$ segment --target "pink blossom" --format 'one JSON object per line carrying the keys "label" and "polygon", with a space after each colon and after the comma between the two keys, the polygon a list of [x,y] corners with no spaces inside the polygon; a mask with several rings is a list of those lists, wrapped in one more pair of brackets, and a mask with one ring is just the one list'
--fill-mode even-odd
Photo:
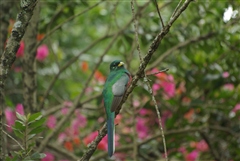
{"label": "pink blossom", "polygon": [[162,82],[161,86],[163,87],[164,91],[167,95],[170,99],[171,98],[174,97],[175,93],[175,84],[172,82]]}
{"label": "pink blossom", "polygon": [[86,117],[81,114],[80,110],[75,110],[76,119],[77,119],[79,127],[85,127],[87,123],[87,121]]}
{"label": "pink blossom", "polygon": [[41,159],[41,161],[54,161],[55,159],[54,155],[53,154],[49,152],[45,152],[46,156],[45,158]]}
{"label": "pink blossom", "polygon": [[67,107],[63,107],[61,110],[61,112],[64,116],[65,115],[67,114],[69,109]]}
{"label": "pink blossom", "polygon": [[196,149],[201,152],[204,152],[209,150],[208,144],[204,141],[206,140],[203,140],[199,141],[196,145]]}
{"label": "pink blossom", "polygon": [[229,72],[223,72],[222,75],[223,78],[225,78],[229,77]]}
{"label": "pink blossom", "polygon": [[197,150],[193,150],[191,153],[187,154],[186,159],[186,161],[196,161],[197,158],[199,153]]}
{"label": "pink blossom", "polygon": [[22,71],[22,67],[16,66],[15,68],[14,66],[14,70],[17,74],[18,73]]}
{"label": "pink blossom", "polygon": [[8,126],[7,129],[9,132],[12,132],[12,127],[14,124],[16,119],[16,115],[14,111],[13,112],[10,108],[6,108],[4,112],[5,112],[6,122]]}
{"label": "pink blossom", "polygon": [[236,112],[240,110],[240,103],[239,103],[237,104],[236,104],[234,108],[233,107],[232,112],[236,113]]}
{"label": "pink blossom", "polygon": [[66,101],[63,103],[64,107],[70,107],[74,104],[70,101]]}
{"label": "pink blossom", "polygon": [[147,125],[146,127],[146,120],[143,118],[138,117],[137,120],[137,122],[136,129],[138,133],[138,137],[141,139],[145,139],[148,135],[149,128],[148,127]]}
{"label": "pink blossom", "polygon": [[47,45],[42,45],[38,47],[36,57],[37,60],[42,62],[43,61],[44,61],[46,57],[47,57],[49,53]]}
{"label": "pink blossom", "polygon": [[24,43],[22,40],[20,43],[20,46],[16,54],[16,57],[23,57],[24,53]]}
{"label": "pink blossom", "polygon": [[22,104],[17,104],[16,107],[16,112],[17,112],[22,115],[24,115],[24,109]]}
{"label": "pink blossom", "polygon": [[157,92],[161,87],[160,84],[156,83],[154,83],[152,87],[153,93],[155,96]]}
{"label": "pink blossom", "polygon": [[178,151],[183,154],[185,154],[187,152],[186,148],[182,146],[183,147],[178,148]]}
{"label": "pink blossom", "polygon": [[151,112],[147,109],[145,108],[141,108],[143,109],[140,109],[139,114],[143,116],[144,116],[150,113]]}
{"label": "pink blossom", "polygon": [[105,121],[104,117],[99,117],[98,119],[98,123],[101,123]]}
{"label": "pink blossom", "polygon": [[67,137],[67,135],[66,134],[62,132],[62,133],[59,134],[58,137],[57,141],[61,144],[64,142]]}
{"label": "pink blossom", "polygon": [[133,102],[133,106],[136,107],[137,107],[141,104],[140,103],[138,100],[134,100]]}
{"label": "pink blossom", "polygon": [[51,115],[50,115],[47,120],[46,124],[48,128],[53,129],[55,127],[56,123],[56,121],[57,121],[55,116]]}
{"label": "pink blossom", "polygon": [[229,90],[230,91],[234,90],[234,85],[230,83],[228,83],[224,85],[223,88],[225,90]]}
{"label": "pink blossom", "polygon": [[73,135],[78,135],[79,133],[80,122],[79,121],[76,117],[71,123],[71,131]]}

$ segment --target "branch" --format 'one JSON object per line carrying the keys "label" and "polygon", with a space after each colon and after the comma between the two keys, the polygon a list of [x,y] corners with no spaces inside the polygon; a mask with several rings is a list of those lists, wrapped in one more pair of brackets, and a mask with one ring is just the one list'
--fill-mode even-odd
{"label": "branch", "polygon": [[104,52],[100,55],[99,60],[96,64],[95,67],[85,83],[84,88],[82,91],[75,100],[73,105],[69,110],[69,111],[58,123],[52,132],[48,134],[42,142],[43,143],[39,146],[38,151],[41,152],[45,147],[52,137],[55,136],[62,127],[66,121],[70,118],[74,111],[77,107],[79,105],[79,101],[81,100],[84,95],[86,90],[88,87],[90,82],[93,77],[96,70],[97,70],[101,63],[103,59],[103,58],[111,48],[117,39],[123,32],[131,23],[131,21],[128,22],[123,28],[116,33],[112,39],[112,40],[106,48]]}
{"label": "branch", "polygon": [[60,145],[50,144],[50,142],[47,146],[47,148],[51,149],[57,152],[58,153],[59,153],[71,160],[75,160],[75,161],[79,159],[79,157],[78,157],[72,153],[70,153],[70,152],[66,150],[61,147],[58,146]]}
{"label": "branch", "polygon": [[204,132],[200,132],[200,134],[202,137],[206,142],[207,143],[211,153],[212,153],[212,154],[214,158],[214,160],[219,161],[221,160],[220,157],[219,153],[217,152],[216,147],[213,147],[212,143],[209,138]]}
{"label": "branch", "polygon": [[[203,129],[207,127],[203,126],[199,126],[201,127],[190,128],[186,128],[174,130],[164,131],[164,133],[166,136],[170,135],[174,135],[181,134],[190,133],[203,130]],[[147,139],[146,139],[143,141],[137,144],[138,149],[139,148],[143,145],[148,143],[149,142],[158,138],[161,137],[161,133],[158,133]],[[122,146],[118,148],[116,148],[116,152],[122,152],[130,150],[133,148],[133,144],[129,145]],[[101,153],[95,156],[91,161],[97,161],[101,159],[102,158],[107,156],[107,152],[102,152],[104,153]]]}
{"label": "branch", "polygon": [[[154,104],[155,109],[157,113],[158,118],[159,128],[161,132],[163,140],[164,151],[165,155],[165,160],[168,161],[168,157],[167,153],[166,142],[163,130],[161,119],[160,111],[159,111],[157,103],[154,94],[153,96],[153,91],[150,84],[149,80],[146,75],[145,71],[144,70],[143,74],[145,82],[148,88],[148,90],[152,98],[152,100]],[[137,45],[138,54],[140,59],[140,62],[143,63],[143,61],[141,55],[140,46],[138,36],[138,32],[136,20],[137,22],[137,20],[135,16],[133,1],[131,1],[132,15],[133,13],[134,21],[135,34]],[[136,155],[137,154],[136,151],[137,151],[134,145],[134,150],[135,154],[134,156],[135,158],[133,159],[137,160]],[[157,9],[159,13],[160,19],[161,17],[158,7],[156,0],[155,2],[157,6]],[[163,27],[164,27],[163,21],[162,23]]]}
{"label": "branch", "polygon": [[160,19],[162,27],[163,29],[165,27],[164,24],[161,14],[159,9],[158,4],[156,0],[154,0],[155,5],[158,13],[158,15]]}
{"label": "branch", "polygon": [[7,42],[5,49],[2,55],[1,54],[0,67],[0,103],[1,101],[0,107],[1,105],[0,112],[0,139],[1,137],[0,146],[0,160],[4,160],[4,154],[2,153],[3,141],[3,135],[2,131],[3,125],[3,115],[2,117],[3,111],[3,93],[6,79],[7,79],[9,71],[16,57],[15,55],[19,47],[19,44],[23,36],[24,35],[29,22],[33,14],[33,11],[37,2],[37,0],[21,0],[21,7],[20,12],[17,16],[16,21],[14,24],[10,37]]}
{"label": "branch", "polygon": [[59,77],[62,73],[64,71],[71,65],[76,61],[77,61],[80,56],[85,53],[89,50],[91,49],[100,42],[101,42],[105,39],[110,37],[111,36],[113,35],[107,35],[105,36],[104,36],[95,41],[83,50],[77,55],[73,57],[65,64],[60,68],[58,72],[51,81],[50,84],[45,92],[41,103],[39,107],[39,109],[43,109],[44,107],[44,103],[49,94],[55,83]]}
{"label": "branch", "polygon": [[4,45],[7,39],[8,31],[9,22],[10,16],[10,10],[12,6],[13,3],[12,3],[8,1],[1,1],[0,6],[1,4],[0,17],[0,25],[1,23],[0,28],[0,58],[2,54],[4,49]]}
{"label": "branch", "polygon": [[42,42],[57,30],[61,28],[64,24],[68,22],[81,15],[82,15],[92,9],[97,6],[105,0],[103,0],[99,2],[80,12],[70,17],[55,27],[46,34],[40,42],[39,40],[39,42],[36,47],[38,47],[41,43],[42,45]]}
{"label": "branch", "polygon": [[18,144],[21,149],[24,150],[23,146],[14,138],[6,132],[3,130],[3,133],[11,139]]}
{"label": "branch", "polygon": [[149,69],[153,68],[157,66],[167,57],[172,53],[177,50],[186,46],[192,43],[198,42],[204,40],[208,39],[216,35],[216,32],[211,32],[205,35],[194,38],[191,38],[185,41],[180,43],[169,49],[161,55],[160,56],[160,57],[151,64],[149,65],[148,69]]}
{"label": "branch", "polygon": [[[149,49],[147,54],[144,56],[143,61],[140,65],[140,66],[137,72],[132,81],[130,86],[127,91],[127,92],[116,111],[116,115],[119,114],[121,107],[136,86],[137,83],[140,78],[141,78],[142,74],[144,71],[152,56],[157,49],[162,39],[166,36],[170,29],[172,25],[180,15],[188,6],[193,0],[186,0],[185,2],[179,9],[174,16],[163,29],[156,37],[152,43]],[[96,149],[97,145],[106,134],[107,130],[106,127],[106,123],[99,132],[98,136],[96,138],[89,146],[86,152],[85,152],[80,160],[81,161],[89,160],[92,155]]]}
{"label": "branch", "polygon": [[37,43],[37,38],[36,40],[37,34],[38,25],[39,17],[39,13],[40,9],[39,4],[37,4],[35,9],[31,20],[30,20],[28,28],[24,37],[25,47],[24,52],[25,52],[22,63],[23,69],[22,77],[23,81],[23,96],[24,100],[23,103],[25,112],[30,113],[37,112],[37,93],[36,89],[37,85],[36,74],[36,59],[35,61],[36,54],[36,50],[34,47]]}

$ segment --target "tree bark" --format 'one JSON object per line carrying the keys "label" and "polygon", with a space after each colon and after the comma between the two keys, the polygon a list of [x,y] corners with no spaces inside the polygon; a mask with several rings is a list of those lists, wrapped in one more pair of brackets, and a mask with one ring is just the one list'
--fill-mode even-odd
{"label": "tree bark", "polygon": [[23,60],[23,74],[22,72],[23,78],[23,96],[24,100],[23,104],[24,106],[24,110],[28,113],[33,113],[38,111],[37,108],[37,98],[36,86],[37,88],[36,79],[36,60],[35,62],[36,50],[38,29],[39,13],[39,3],[35,8],[32,18],[29,23],[26,33],[23,39],[24,39],[25,48]]}
{"label": "tree bark", "polygon": [[2,55],[1,53],[0,66],[0,107],[1,105],[0,112],[0,160],[4,160],[5,157],[2,150],[3,148],[3,131],[2,133],[3,125],[3,112],[4,108],[3,103],[3,94],[5,82],[7,78],[10,69],[16,57],[16,53],[19,47],[20,42],[23,36],[24,35],[29,22],[33,14],[33,11],[37,2],[37,0],[21,0],[20,5],[21,3],[21,7],[20,12],[17,16],[16,21],[11,32],[10,38],[8,40],[4,51]]}

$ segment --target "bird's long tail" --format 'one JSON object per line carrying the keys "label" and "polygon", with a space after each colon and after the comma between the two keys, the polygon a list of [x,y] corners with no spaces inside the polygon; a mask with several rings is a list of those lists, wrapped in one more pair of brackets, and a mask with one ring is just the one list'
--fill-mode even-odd
{"label": "bird's long tail", "polygon": [[108,142],[108,155],[111,157],[113,154],[115,150],[115,126],[114,124],[115,112],[112,112],[108,118],[107,121],[107,126]]}

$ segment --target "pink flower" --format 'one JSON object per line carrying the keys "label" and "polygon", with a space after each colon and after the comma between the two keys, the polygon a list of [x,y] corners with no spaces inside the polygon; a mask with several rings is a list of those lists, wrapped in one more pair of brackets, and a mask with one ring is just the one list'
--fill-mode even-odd
{"label": "pink flower", "polygon": [[140,115],[144,116],[151,113],[151,111],[145,108],[142,108],[139,112]]}
{"label": "pink flower", "polygon": [[230,91],[234,90],[234,85],[230,83],[228,83],[224,85],[223,88],[225,90],[229,90]]}
{"label": "pink flower", "polygon": [[45,158],[41,159],[41,161],[54,161],[55,159],[54,155],[53,154],[49,152],[45,152],[46,156]]}
{"label": "pink flower", "polygon": [[175,84],[172,82],[162,82],[161,86],[163,87],[164,91],[167,95],[170,99],[171,98],[174,97],[175,93]]}
{"label": "pink flower", "polygon": [[225,78],[229,77],[229,72],[223,72],[222,75],[223,78]]}
{"label": "pink flower", "polygon": [[87,123],[87,120],[85,116],[83,116],[79,110],[76,110],[75,112],[76,118],[78,122],[79,127],[85,127]]}
{"label": "pink flower", "polygon": [[60,133],[58,136],[58,137],[57,141],[61,144],[64,142],[67,137],[68,136],[64,133]]}
{"label": "pink flower", "polygon": [[197,157],[198,157],[198,153],[200,153],[196,150],[193,150],[191,153],[187,154],[186,159],[186,161],[196,161]]}
{"label": "pink flower", "polygon": [[70,101],[66,101],[62,104],[64,104],[64,107],[70,107],[74,104]]}
{"label": "pink flower", "polygon": [[47,45],[43,45],[39,46],[37,50],[36,59],[41,62],[45,60],[46,56],[47,57],[49,53]]}
{"label": "pink flower", "polygon": [[240,110],[240,103],[239,103],[237,104],[236,104],[234,108],[233,107],[232,112],[236,113],[236,112]]}
{"label": "pink flower", "polygon": [[186,148],[182,146],[183,147],[178,148],[178,151],[183,154],[185,154],[187,152]]}
{"label": "pink flower", "polygon": [[196,149],[201,152],[204,152],[209,150],[208,144],[204,141],[206,140],[203,140],[199,141],[196,145]]}
{"label": "pink flower", "polygon": [[134,107],[138,107],[140,105],[140,101],[136,100],[133,100],[133,105]]}
{"label": "pink flower", "polygon": [[[83,139],[83,143],[86,145],[90,144],[98,135],[98,131],[96,131],[87,136]],[[97,148],[101,150],[105,150],[106,152],[108,143],[107,136],[107,134],[100,142],[97,147]],[[117,135],[115,135],[115,145],[119,145],[118,140],[119,140],[119,136]]]}
{"label": "pink flower", "polygon": [[143,118],[138,117],[137,120],[136,129],[138,133],[138,137],[141,139],[143,139],[147,137],[148,135],[148,133],[149,129],[147,125],[146,127],[146,120]]}
{"label": "pink flower", "polygon": [[57,121],[55,116],[51,115],[50,115],[47,120],[46,124],[48,128],[53,129],[55,127],[56,123],[56,121]]}
{"label": "pink flower", "polygon": [[16,57],[23,57],[24,53],[24,43],[22,40],[20,43],[20,46],[16,54]]}
{"label": "pink flower", "polygon": [[11,108],[6,108],[4,112],[5,112],[6,122],[8,126],[7,129],[9,132],[12,132],[12,127],[10,126],[13,126],[15,122],[16,118],[16,116],[15,112],[10,109]]}
{"label": "pink flower", "polygon": [[155,96],[157,92],[161,87],[160,84],[156,83],[154,83],[152,87],[153,93]]}
{"label": "pink flower", "polygon": [[65,115],[67,114],[69,109],[67,107],[63,107],[61,110],[61,112],[64,116]]}
{"label": "pink flower", "polygon": [[22,104],[17,104],[16,107],[16,112],[17,112],[22,115],[24,115],[24,109]]}

